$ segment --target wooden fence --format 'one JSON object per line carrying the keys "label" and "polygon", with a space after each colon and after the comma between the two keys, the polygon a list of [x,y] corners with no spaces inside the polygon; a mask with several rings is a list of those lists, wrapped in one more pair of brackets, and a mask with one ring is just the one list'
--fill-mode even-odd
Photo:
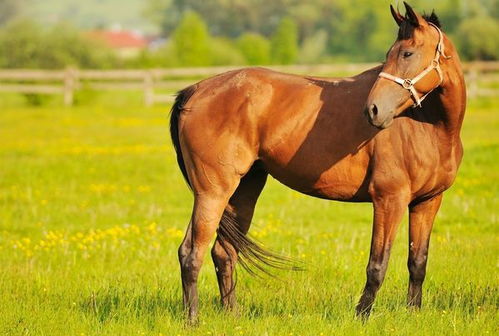
{"label": "wooden fence", "polygon": [[[11,92],[27,94],[58,94],[63,96],[64,105],[73,105],[75,91],[84,88],[95,90],[123,90],[142,91],[145,105],[150,106],[156,103],[168,103],[173,101],[174,97],[172,93],[181,89],[201,79],[241,67],[209,67],[205,68],[184,68],[137,70],[79,70],[75,69],[57,70],[0,70],[0,92]],[[499,96],[499,62],[475,62],[463,64],[470,97],[485,96]],[[338,76],[353,75],[376,65],[377,64],[359,64],[305,65],[281,66],[270,66],[269,68],[284,72],[317,76]]]}

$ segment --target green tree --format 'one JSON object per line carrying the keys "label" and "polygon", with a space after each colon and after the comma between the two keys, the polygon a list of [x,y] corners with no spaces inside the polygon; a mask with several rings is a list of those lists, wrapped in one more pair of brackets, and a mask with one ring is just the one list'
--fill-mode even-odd
{"label": "green tree", "polygon": [[208,22],[209,30],[211,34],[224,36],[234,38],[242,34],[247,31],[252,31],[261,33],[267,36],[274,30],[279,19],[285,15],[291,5],[298,0],[274,0],[270,1],[260,0],[185,0],[146,0],[144,13],[149,20],[154,23],[159,24],[163,33],[170,35],[171,33],[180,22],[183,15],[186,11],[193,11],[203,14],[203,18]]}
{"label": "green tree", "polygon": [[210,65],[211,61],[210,48],[210,37],[206,25],[200,16],[196,13],[192,11],[187,11],[184,15],[180,23],[173,34],[173,40],[178,58],[182,65],[187,66],[201,66]]}
{"label": "green tree", "polygon": [[488,16],[477,16],[466,20],[465,20],[460,24],[456,33],[457,41],[460,50],[460,54],[464,56],[464,58],[472,60],[476,59],[485,60],[499,60],[499,22]]}
{"label": "green tree", "polygon": [[[383,11],[375,11],[374,8],[380,8],[377,0],[338,0],[334,2],[335,7],[329,19],[330,38],[329,45],[329,49],[330,53],[337,57],[345,58],[349,61],[379,60],[390,45],[381,45],[370,43],[374,35],[380,33],[383,35],[396,33],[384,29],[379,31],[379,21],[388,21],[392,27],[396,26],[392,19],[387,4]],[[385,39],[379,35],[374,39],[377,41]],[[393,41],[393,37],[389,39]]]}
{"label": "green tree", "polygon": [[285,17],[287,18],[282,19],[275,33],[272,38],[271,52],[272,56],[272,62],[279,64],[290,64],[295,62],[297,57],[298,51],[298,31],[296,23],[289,17]]}
{"label": "green tree", "polygon": [[239,49],[242,53],[247,61],[251,65],[264,65],[270,63],[270,42],[266,38],[259,34],[253,33],[245,33],[239,37],[237,41],[237,45]]}

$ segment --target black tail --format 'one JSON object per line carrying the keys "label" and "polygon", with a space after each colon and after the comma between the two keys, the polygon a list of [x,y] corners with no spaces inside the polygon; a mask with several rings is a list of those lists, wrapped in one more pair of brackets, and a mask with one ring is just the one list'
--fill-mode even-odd
{"label": "black tail", "polygon": [[[248,271],[251,275],[258,276],[262,273],[273,276],[269,269],[270,268],[290,270],[301,270],[302,268],[299,263],[287,257],[279,255],[265,249],[257,242],[251,239],[241,231],[233,214],[225,210],[221,219],[219,227],[217,231],[218,235],[218,240],[225,249],[224,241],[230,242],[239,253],[238,261],[243,268]],[[185,109],[185,105],[194,93],[196,88],[195,86],[190,86],[178,93],[171,110],[170,125],[170,130],[172,142],[176,152],[178,165],[188,185],[192,189],[187,173],[180,146],[178,123],[180,115]]]}
{"label": "black tail", "polygon": [[259,277],[263,274],[267,275],[274,276],[270,269],[293,270],[297,271],[303,269],[302,265],[297,261],[285,256],[280,255],[266,249],[259,243],[250,238],[241,231],[234,215],[225,209],[217,231],[218,235],[218,240],[225,250],[224,241],[227,241],[233,245],[235,249],[239,252],[238,257],[239,264],[251,275]]}
{"label": "black tail", "polygon": [[178,127],[180,114],[184,111],[185,105],[195,91],[195,86],[193,85],[182,90],[178,92],[174,103],[171,110],[170,123],[170,132],[172,141],[176,154],[177,158],[177,162],[184,178],[190,188],[192,189],[191,185],[189,181],[180,146],[179,133]]}

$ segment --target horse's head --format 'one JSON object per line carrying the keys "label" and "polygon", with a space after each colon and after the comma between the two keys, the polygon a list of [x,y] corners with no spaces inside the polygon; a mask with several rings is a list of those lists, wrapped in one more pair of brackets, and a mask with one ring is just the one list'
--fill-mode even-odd
{"label": "horse's head", "polygon": [[423,17],[415,12],[405,1],[406,14],[404,17],[390,5],[392,15],[399,27],[398,38],[387,53],[385,64],[367,99],[366,108],[366,113],[370,123],[379,128],[385,128],[391,125],[393,118],[397,116],[412,105],[421,107],[421,102],[428,94],[439,86],[443,80],[443,74],[439,64],[445,57],[443,34],[440,30],[438,19],[434,13],[429,16]]}

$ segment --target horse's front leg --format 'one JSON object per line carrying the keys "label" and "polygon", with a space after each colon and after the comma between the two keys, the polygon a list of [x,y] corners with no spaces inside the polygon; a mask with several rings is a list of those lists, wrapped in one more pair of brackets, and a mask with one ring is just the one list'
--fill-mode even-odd
{"label": "horse's front leg", "polygon": [[399,224],[403,216],[409,201],[409,196],[405,193],[398,193],[396,194],[373,196],[374,216],[370,255],[366,272],[367,274],[367,280],[362,295],[356,308],[357,315],[367,318],[369,315],[375,299],[378,290],[383,282],[387,267],[390,254],[390,250]]}
{"label": "horse's front leg", "polygon": [[431,232],[434,220],[440,206],[442,198],[442,194],[433,198],[409,207],[409,246],[408,267],[410,275],[408,294],[407,301],[409,307],[413,307],[420,308],[422,299],[422,286],[426,272],[427,257]]}

